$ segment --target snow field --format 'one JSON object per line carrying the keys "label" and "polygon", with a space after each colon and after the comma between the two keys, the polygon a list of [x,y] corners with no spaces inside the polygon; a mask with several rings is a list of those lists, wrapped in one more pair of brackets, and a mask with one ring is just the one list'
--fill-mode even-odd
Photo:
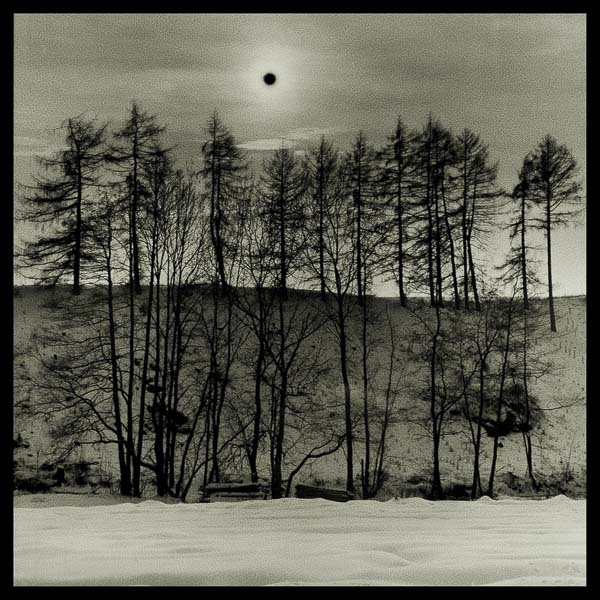
{"label": "snow field", "polygon": [[290,499],[208,504],[166,504],[154,501],[83,507],[14,508],[14,585],[327,585],[585,585],[586,554],[585,539],[586,503],[561,496],[546,501],[507,499],[495,501],[485,497],[475,502],[432,502],[418,498],[387,501],[356,501],[342,504],[321,500]]}

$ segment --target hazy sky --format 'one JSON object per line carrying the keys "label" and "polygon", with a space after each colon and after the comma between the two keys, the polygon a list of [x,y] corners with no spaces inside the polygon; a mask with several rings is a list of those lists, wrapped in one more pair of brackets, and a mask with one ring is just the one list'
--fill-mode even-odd
{"label": "hazy sky", "polygon": [[[345,148],[360,129],[376,144],[383,141],[400,113],[409,127],[420,128],[430,112],[455,132],[469,126],[489,144],[492,159],[500,161],[500,183],[511,190],[522,158],[549,132],[572,150],[585,175],[586,15],[528,14],[244,14],[133,14],[15,15],[15,19],[14,160],[16,181],[28,182],[35,167],[32,155],[50,152],[61,142],[53,131],[65,118],[85,112],[120,124],[125,118],[132,97],[168,127],[167,143],[178,143],[177,156],[184,161],[197,160],[202,138],[202,126],[216,107],[242,147],[251,150],[268,150],[281,144],[282,137],[301,149],[324,133]],[[555,269],[556,293],[585,293],[585,227],[581,226],[556,234]],[[271,71],[278,77],[274,86],[266,86],[261,77]]]}

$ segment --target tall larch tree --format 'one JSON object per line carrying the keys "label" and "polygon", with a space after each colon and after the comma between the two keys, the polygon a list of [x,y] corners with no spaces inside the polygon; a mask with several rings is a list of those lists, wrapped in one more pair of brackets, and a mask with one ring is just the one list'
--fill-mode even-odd
{"label": "tall larch tree", "polygon": [[277,286],[284,301],[288,299],[288,281],[297,269],[305,247],[306,239],[304,228],[304,196],[306,189],[306,172],[301,162],[294,156],[294,152],[282,146],[263,165],[262,187],[266,213],[269,213],[266,220],[271,230],[274,251],[277,256]]}
{"label": "tall larch tree", "polygon": [[38,161],[51,175],[37,179],[34,186],[24,187],[25,192],[21,197],[21,208],[18,218],[32,223],[51,227],[51,231],[41,235],[34,241],[26,243],[17,255],[18,266],[26,270],[39,268],[39,275],[35,278],[42,284],[55,284],[68,274],[72,276],[72,292],[75,296],[80,294],[83,263],[91,257],[88,217],[99,189],[105,149],[105,133],[107,125],[97,125],[95,120],[80,115],[66,120],[62,125],[65,132],[65,147],[50,158],[39,157]]}
{"label": "tall larch tree", "polygon": [[535,169],[533,198],[542,210],[542,214],[536,221],[534,227],[543,230],[546,238],[547,262],[547,276],[550,318],[550,327],[552,332],[557,332],[553,290],[552,253],[552,232],[557,226],[567,226],[581,209],[582,198],[579,194],[581,190],[581,183],[577,180],[578,170],[577,162],[569,149],[564,145],[559,144],[557,140],[550,135],[546,135],[537,148],[534,159]]}
{"label": "tall larch tree", "polygon": [[532,156],[528,155],[524,160],[518,175],[518,182],[512,193],[514,216],[508,227],[511,246],[505,261],[499,268],[501,272],[501,279],[504,284],[508,284],[520,292],[525,310],[529,309],[530,285],[538,282],[534,271],[532,254],[534,249],[530,244],[527,236],[528,224],[530,219],[532,179],[534,175],[534,164]]}
{"label": "tall larch tree", "polygon": [[234,137],[215,111],[208,121],[204,131],[206,140],[202,147],[203,166],[201,170],[210,198],[210,233],[215,254],[218,277],[221,286],[224,290],[228,289],[225,260],[227,256],[228,240],[228,227],[230,207],[233,202],[240,187],[245,169],[242,152],[237,146]]}
{"label": "tall larch tree", "polygon": [[460,216],[462,279],[465,309],[471,308],[471,294],[476,311],[481,309],[480,295],[474,249],[485,251],[485,242],[490,232],[496,224],[500,203],[504,193],[497,185],[497,175],[498,165],[490,161],[488,148],[477,134],[466,128],[456,137],[458,202]]}
{"label": "tall larch tree", "polygon": [[313,251],[318,255],[318,274],[320,295],[322,300],[326,300],[325,247],[325,224],[328,204],[336,172],[338,159],[331,143],[322,137],[318,146],[309,151],[306,165],[307,169],[310,206],[310,215],[316,227],[314,234]]}
{"label": "tall larch tree", "polygon": [[115,142],[111,147],[107,157],[110,164],[126,185],[125,200],[130,242],[131,277],[136,295],[141,293],[142,264],[139,236],[139,221],[145,209],[144,200],[148,196],[144,179],[145,165],[152,161],[155,156],[165,151],[160,145],[160,135],[165,128],[157,124],[157,117],[142,110],[138,102],[133,100],[130,108],[129,117],[121,129],[114,132]]}
{"label": "tall larch tree", "polygon": [[407,306],[406,280],[407,254],[407,239],[410,215],[409,213],[412,182],[411,178],[414,172],[414,134],[408,130],[402,119],[398,118],[395,130],[388,139],[388,143],[382,151],[382,177],[383,189],[386,199],[388,216],[385,224],[389,229],[389,264],[388,269],[392,272],[398,286],[399,299],[401,306]]}

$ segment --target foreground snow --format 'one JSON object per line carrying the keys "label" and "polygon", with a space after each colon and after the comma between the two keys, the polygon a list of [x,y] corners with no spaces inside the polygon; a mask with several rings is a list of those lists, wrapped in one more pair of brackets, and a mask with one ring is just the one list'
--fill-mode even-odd
{"label": "foreground snow", "polygon": [[585,501],[574,501],[561,496],[545,501],[507,500],[495,501],[485,497],[476,502],[431,502],[418,498],[385,502],[359,501],[342,504],[321,500],[282,500],[205,504],[165,504],[154,501],[107,506],[28,508],[14,508],[14,585],[520,585],[585,585]]}

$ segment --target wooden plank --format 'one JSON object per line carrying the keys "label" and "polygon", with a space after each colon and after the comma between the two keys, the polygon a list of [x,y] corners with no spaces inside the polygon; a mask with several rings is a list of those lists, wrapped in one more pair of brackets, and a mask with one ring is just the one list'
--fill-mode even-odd
{"label": "wooden plank", "polygon": [[202,502],[236,501],[267,499],[267,492],[258,483],[240,482],[235,483],[215,483],[207,484],[203,490]]}
{"label": "wooden plank", "polygon": [[241,493],[226,493],[212,494],[205,497],[204,502],[231,502],[253,500],[265,500],[267,496],[264,492],[258,492],[256,493],[249,493],[245,494]]}
{"label": "wooden plank", "polygon": [[209,493],[212,494],[222,492],[248,492],[253,493],[262,491],[258,483],[209,483],[204,489],[205,493]]}
{"label": "wooden plank", "polygon": [[348,493],[346,490],[326,488],[298,484],[296,487],[296,497],[301,498],[320,498],[340,502],[344,502],[355,499],[354,498],[353,494]]}

